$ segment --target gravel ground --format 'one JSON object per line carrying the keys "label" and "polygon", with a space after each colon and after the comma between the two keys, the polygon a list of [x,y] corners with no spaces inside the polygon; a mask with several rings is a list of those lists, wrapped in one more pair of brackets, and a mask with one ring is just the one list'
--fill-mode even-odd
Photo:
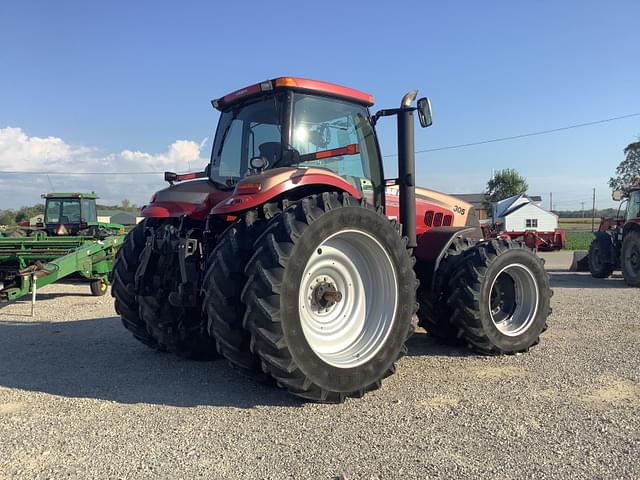
{"label": "gravel ground", "polygon": [[135,341],[120,325],[109,297],[91,298],[87,285],[53,285],[42,290],[35,317],[28,317],[29,303],[17,303],[0,309],[0,478],[243,478],[347,479],[444,478],[640,478],[640,421],[639,290],[626,287],[620,278],[598,281],[584,274],[554,273],[554,315],[540,345],[527,354],[497,358],[475,356],[463,350],[438,345],[423,332],[410,339],[410,354],[400,362],[398,373],[386,381],[382,389],[342,405],[302,404],[276,389],[262,387],[233,373],[222,361],[201,364],[152,351]]}

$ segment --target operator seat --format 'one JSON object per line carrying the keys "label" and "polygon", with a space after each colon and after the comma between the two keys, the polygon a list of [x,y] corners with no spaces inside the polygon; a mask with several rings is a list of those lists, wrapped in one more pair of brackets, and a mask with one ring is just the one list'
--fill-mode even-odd
{"label": "operator seat", "polygon": [[259,145],[260,156],[266,159],[269,163],[269,165],[273,165],[280,160],[282,152],[282,147],[280,142],[266,142]]}

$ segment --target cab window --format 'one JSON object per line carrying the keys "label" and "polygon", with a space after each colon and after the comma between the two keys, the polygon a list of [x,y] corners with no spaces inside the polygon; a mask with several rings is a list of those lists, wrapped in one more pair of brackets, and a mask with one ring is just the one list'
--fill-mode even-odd
{"label": "cab window", "polygon": [[627,207],[626,220],[629,220],[640,217],[640,191],[635,191],[630,194],[629,201]]}
{"label": "cab window", "polygon": [[97,214],[94,201],[87,199],[82,199],[82,218],[87,222],[97,222]]}
{"label": "cab window", "polygon": [[211,167],[211,178],[219,183],[231,186],[238,180],[246,175],[249,168],[249,159],[258,156],[264,156],[272,166],[280,159],[282,152],[282,112],[284,111],[282,94],[266,97],[236,106],[229,110],[222,113],[218,126],[212,152]]}
{"label": "cab window", "polygon": [[[365,107],[348,102],[316,96],[295,93],[293,107],[293,122],[292,145],[301,160],[298,164],[304,167],[316,167],[328,169],[342,177],[349,182],[374,204],[374,192],[380,192],[382,185],[382,175],[378,150],[373,129],[369,121],[368,111]],[[357,146],[353,154],[346,154],[338,149],[351,146]],[[311,153],[325,152],[328,156],[317,160]]]}

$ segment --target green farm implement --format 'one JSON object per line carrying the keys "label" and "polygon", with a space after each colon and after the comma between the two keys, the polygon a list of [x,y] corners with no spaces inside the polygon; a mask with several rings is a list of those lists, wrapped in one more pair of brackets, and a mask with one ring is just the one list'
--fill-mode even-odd
{"label": "green farm implement", "polygon": [[124,229],[122,225],[98,222],[96,212],[96,194],[92,193],[50,193],[45,195],[45,212],[43,218],[38,218],[34,226],[24,225],[6,235],[0,235],[0,303],[16,300],[30,293],[34,303],[37,289],[67,277],[78,277],[89,281],[92,295],[97,296],[105,295],[109,282],[109,277],[117,251],[124,239]]}
{"label": "green farm implement", "polygon": [[124,236],[113,236],[100,239],[89,237],[67,237],[29,238],[0,238],[0,303],[16,300],[30,293],[35,296],[36,289],[73,275],[89,280],[91,292],[94,296],[100,296],[106,293],[109,281],[108,276],[111,270],[116,253],[123,241]]}

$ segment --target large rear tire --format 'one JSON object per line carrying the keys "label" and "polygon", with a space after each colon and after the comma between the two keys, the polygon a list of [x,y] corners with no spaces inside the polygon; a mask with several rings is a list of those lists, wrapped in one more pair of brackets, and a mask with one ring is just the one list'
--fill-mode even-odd
{"label": "large rear tire", "polygon": [[588,263],[591,274],[594,278],[608,278],[614,270],[614,265],[603,258],[599,239],[595,238],[590,245],[588,253]]}
{"label": "large rear tire", "polygon": [[206,313],[208,333],[215,338],[218,352],[229,361],[231,365],[245,375],[263,381],[270,379],[262,370],[260,358],[250,351],[251,335],[242,325],[245,308],[240,297],[247,280],[244,270],[249,259],[253,253],[253,243],[264,230],[267,220],[256,217],[256,212],[251,212],[246,216],[238,220],[225,230],[208,259],[208,268],[204,281],[204,309]]}
{"label": "large rear tire", "polygon": [[170,352],[183,357],[198,360],[210,360],[218,357],[215,342],[203,328],[201,300],[199,296],[196,305],[192,307],[174,306],[169,301],[170,293],[178,291],[178,277],[179,269],[177,253],[162,255],[153,253],[149,261],[145,278],[148,284],[142,286],[142,290],[151,294],[139,296],[139,307],[140,317],[145,321],[147,330],[160,346]]}
{"label": "large rear tire", "polygon": [[621,259],[623,274],[625,281],[629,286],[640,287],[640,231],[636,230],[626,232],[623,241]]}
{"label": "large rear tire", "polygon": [[247,283],[241,296],[246,308],[243,325],[251,334],[251,348],[262,360],[264,370],[292,394],[312,401],[338,403],[349,397],[359,397],[381,385],[381,380],[395,372],[395,363],[406,351],[405,342],[412,332],[411,319],[416,310],[415,291],[417,286],[411,253],[402,237],[400,225],[387,219],[383,213],[355,200],[350,195],[331,192],[308,197],[289,206],[284,213],[273,218],[255,245],[255,253],[246,267]]}
{"label": "large rear tire", "polygon": [[458,336],[458,327],[451,322],[453,310],[448,304],[449,293],[448,284],[452,274],[466,251],[472,247],[474,242],[467,238],[457,237],[451,243],[441,261],[437,270],[433,276],[432,282],[423,281],[419,276],[420,284],[417,291],[417,297],[420,307],[417,313],[420,326],[426,330],[428,334],[448,343],[460,343]]}
{"label": "large rear tire", "polygon": [[150,220],[146,220],[135,226],[127,235],[121,247],[118,251],[112,272],[112,283],[111,294],[115,300],[115,310],[120,315],[123,326],[132,333],[137,340],[152,348],[159,348],[157,342],[147,331],[146,324],[139,314],[138,298],[133,291],[133,286],[135,279],[135,275],[139,262],[139,258],[145,246],[145,228]]}
{"label": "large rear tire", "polygon": [[549,284],[549,277],[544,268],[543,261],[521,243],[508,240],[496,239],[481,243],[468,250],[449,283],[450,297],[448,302],[453,311],[451,322],[459,328],[458,336],[463,339],[475,350],[484,354],[508,354],[526,351],[539,342],[539,336],[547,327],[546,321],[551,312],[550,300],[553,293]]}

